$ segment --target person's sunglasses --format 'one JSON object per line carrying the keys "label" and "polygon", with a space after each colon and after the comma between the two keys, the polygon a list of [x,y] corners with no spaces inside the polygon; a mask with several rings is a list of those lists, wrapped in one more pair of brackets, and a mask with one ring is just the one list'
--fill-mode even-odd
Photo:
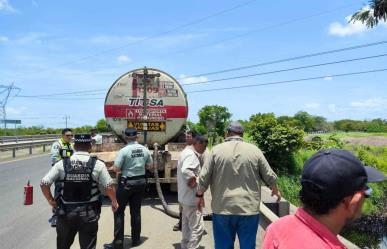
{"label": "person's sunglasses", "polygon": [[73,135],[71,134],[65,134],[66,137],[73,137]]}

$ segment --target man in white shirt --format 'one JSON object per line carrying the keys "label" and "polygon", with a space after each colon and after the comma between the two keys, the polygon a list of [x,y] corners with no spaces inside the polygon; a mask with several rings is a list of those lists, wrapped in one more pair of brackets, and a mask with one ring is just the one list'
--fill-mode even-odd
{"label": "man in white shirt", "polygon": [[92,131],[91,129],[91,136],[93,144],[93,151],[97,152],[101,152],[102,151],[102,147],[103,137],[98,133],[97,129],[93,129]]}
{"label": "man in white shirt", "polygon": [[196,179],[200,173],[201,165],[200,157],[205,150],[208,142],[207,138],[198,135],[194,137],[192,145],[186,147],[181,153],[178,161],[177,170],[178,194],[178,200],[182,207],[182,234],[181,249],[197,249],[199,246],[201,238],[205,230],[204,227],[202,213],[196,208],[196,185],[197,187]]}

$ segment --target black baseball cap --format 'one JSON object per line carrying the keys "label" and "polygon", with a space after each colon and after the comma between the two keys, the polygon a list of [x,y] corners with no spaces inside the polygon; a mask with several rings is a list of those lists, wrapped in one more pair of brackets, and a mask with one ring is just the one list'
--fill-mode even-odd
{"label": "black baseball cap", "polygon": [[89,134],[75,134],[74,137],[74,143],[90,143],[92,142],[91,135]]}
{"label": "black baseball cap", "polygon": [[128,137],[133,137],[137,136],[137,129],[135,128],[126,128],[125,131],[125,135]]}
{"label": "black baseball cap", "polygon": [[355,156],[350,151],[339,149],[320,150],[305,162],[301,179],[302,191],[315,196],[323,200],[339,200],[356,192],[365,188],[368,182],[380,182],[386,180],[386,176],[375,168],[366,166]]}

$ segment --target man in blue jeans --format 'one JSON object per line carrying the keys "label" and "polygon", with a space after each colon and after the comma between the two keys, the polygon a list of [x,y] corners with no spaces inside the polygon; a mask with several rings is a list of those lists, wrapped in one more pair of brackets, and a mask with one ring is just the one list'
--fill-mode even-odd
{"label": "man in blue jeans", "polygon": [[281,196],[276,184],[276,175],[269,165],[262,152],[254,145],[243,141],[243,126],[237,122],[232,122],[227,129],[225,142],[214,147],[208,159],[201,170],[198,182],[198,189],[196,195],[198,208],[201,209],[204,205],[203,193],[211,186],[212,201],[211,206],[213,213],[213,228],[215,244],[215,249],[234,249],[235,235],[238,235],[241,249],[255,249],[256,241],[256,237],[259,221],[259,210],[261,191],[261,181],[267,184],[272,190],[272,195],[276,195],[280,200]]}

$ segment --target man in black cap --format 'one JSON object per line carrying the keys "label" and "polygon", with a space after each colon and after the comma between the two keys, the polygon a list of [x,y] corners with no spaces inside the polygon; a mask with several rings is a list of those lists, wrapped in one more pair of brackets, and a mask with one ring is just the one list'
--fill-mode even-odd
{"label": "man in black cap", "polygon": [[[116,212],[118,205],[112,180],[104,163],[89,154],[91,147],[91,136],[88,134],[76,134],[74,140],[74,148],[76,152],[70,157],[65,157],[54,165],[41,181],[41,188],[44,195],[48,202],[53,208],[57,208],[58,217],[56,230],[57,232],[57,249],[69,249],[73,243],[75,235],[79,232],[79,241],[81,249],[96,249],[98,222],[101,208],[99,185],[105,188],[106,193],[111,200],[112,209]],[[60,184],[59,196],[53,197],[50,191],[50,185],[57,180]]]}
{"label": "man in black cap", "polygon": [[383,174],[374,168],[365,166],[349,151],[337,149],[331,149],[329,150],[323,150],[318,152],[305,162],[301,180],[300,200],[303,204],[303,208],[298,208],[295,214],[284,217],[271,224],[267,229],[262,248],[265,249],[284,248],[289,249],[324,248],[330,248],[343,249],[347,247],[338,240],[337,236],[347,222],[357,219],[361,214],[361,210],[365,200],[363,200],[371,195],[372,189],[367,186],[367,182],[380,182],[385,180],[386,178]]}
{"label": "man in black cap", "polygon": [[124,214],[128,202],[130,207],[131,223],[131,229],[132,247],[137,246],[141,244],[141,204],[144,194],[146,185],[145,170],[146,167],[151,167],[152,163],[153,163],[151,154],[147,148],[137,142],[137,130],[134,128],[127,128],[125,131],[125,136],[128,144],[118,152],[118,154],[113,166],[113,170],[118,173],[117,182],[118,180],[117,199],[120,207],[118,209],[114,214],[114,239],[112,243],[103,245],[106,249],[123,249],[124,235]]}

